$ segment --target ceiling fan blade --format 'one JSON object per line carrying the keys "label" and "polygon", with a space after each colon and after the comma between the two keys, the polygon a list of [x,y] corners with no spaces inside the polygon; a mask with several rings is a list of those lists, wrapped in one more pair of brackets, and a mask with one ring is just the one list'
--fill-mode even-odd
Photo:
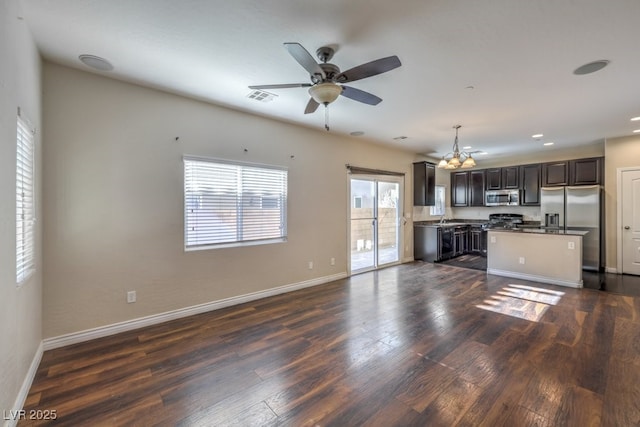
{"label": "ceiling fan blade", "polygon": [[298,83],[294,84],[282,84],[260,85],[254,85],[248,87],[251,89],[272,89],[293,88],[306,87],[310,87],[313,85],[310,83]]}
{"label": "ceiling fan blade", "polygon": [[284,46],[298,63],[309,72],[312,76],[317,74],[321,76],[324,81],[326,77],[325,73],[313,57],[303,46],[298,43],[284,43]]}
{"label": "ceiling fan blade", "polygon": [[382,99],[368,92],[362,90],[347,86],[342,86],[343,90],[341,95],[351,99],[357,101],[370,105],[376,105],[380,103]]}
{"label": "ceiling fan blade", "polygon": [[342,83],[347,82],[351,82],[383,73],[394,69],[401,66],[401,62],[397,56],[391,56],[379,59],[355,67],[343,72],[336,77],[335,81]]}
{"label": "ceiling fan blade", "polygon": [[317,103],[313,98],[310,98],[309,102],[308,102],[304,112],[306,114],[314,113],[317,109],[319,105],[318,101]]}

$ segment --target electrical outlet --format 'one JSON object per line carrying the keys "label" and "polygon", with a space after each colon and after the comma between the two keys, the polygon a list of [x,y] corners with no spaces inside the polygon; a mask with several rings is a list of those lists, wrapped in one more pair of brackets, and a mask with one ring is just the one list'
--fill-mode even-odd
{"label": "electrical outlet", "polygon": [[568,241],[568,249],[570,250],[574,250],[575,248],[575,242],[570,241],[569,243]]}
{"label": "electrical outlet", "polygon": [[309,261],[308,264],[308,269],[311,270],[313,269],[313,261]]}
{"label": "electrical outlet", "polygon": [[491,243],[496,243],[496,236],[491,236],[491,237],[490,239]]}
{"label": "electrical outlet", "polygon": [[135,303],[136,301],[136,291],[128,291],[127,294],[127,303]]}
{"label": "electrical outlet", "polygon": [[335,259],[333,256],[330,260],[330,263],[333,267],[335,264]]}
{"label": "electrical outlet", "polygon": [[525,258],[523,257],[519,257],[519,264],[525,264]]}

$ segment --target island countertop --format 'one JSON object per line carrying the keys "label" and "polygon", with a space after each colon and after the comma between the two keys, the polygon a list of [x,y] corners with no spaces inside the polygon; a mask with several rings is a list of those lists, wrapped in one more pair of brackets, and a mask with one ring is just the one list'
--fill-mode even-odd
{"label": "island countertop", "polygon": [[522,233],[542,234],[557,235],[580,236],[586,235],[589,231],[581,230],[560,230],[556,229],[534,228],[525,228],[505,229],[501,229],[492,229],[489,231],[499,232]]}

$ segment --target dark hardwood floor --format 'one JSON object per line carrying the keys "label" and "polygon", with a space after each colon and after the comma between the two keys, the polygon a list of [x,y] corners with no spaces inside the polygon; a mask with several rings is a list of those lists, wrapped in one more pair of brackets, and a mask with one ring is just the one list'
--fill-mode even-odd
{"label": "dark hardwood floor", "polygon": [[[639,426],[640,418],[640,298],[584,289],[579,290],[486,275],[481,271],[417,262],[359,275],[324,285],[45,352],[24,410],[55,410],[58,418],[49,424],[64,426],[215,426],[316,426]],[[18,425],[47,425],[45,420],[23,420]]]}
{"label": "dark hardwood floor", "polygon": [[[583,270],[583,287],[586,288],[632,296],[640,296],[640,276],[599,272],[595,272]],[[451,259],[440,262],[441,265],[447,265],[486,271],[487,267],[487,258],[478,255],[466,254]]]}

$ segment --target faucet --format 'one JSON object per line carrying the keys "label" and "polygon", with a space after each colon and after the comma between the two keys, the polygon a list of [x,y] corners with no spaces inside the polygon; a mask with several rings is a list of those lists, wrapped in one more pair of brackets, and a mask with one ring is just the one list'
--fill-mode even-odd
{"label": "faucet", "polygon": [[443,224],[445,220],[445,215],[444,213],[441,217],[440,222],[440,224]]}

